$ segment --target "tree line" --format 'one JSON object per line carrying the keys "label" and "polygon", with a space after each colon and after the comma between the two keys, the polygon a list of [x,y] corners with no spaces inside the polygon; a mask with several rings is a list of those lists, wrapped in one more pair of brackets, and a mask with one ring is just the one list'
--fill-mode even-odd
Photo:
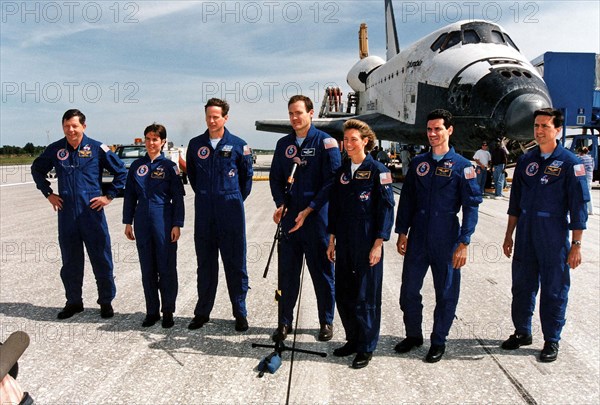
{"label": "tree line", "polygon": [[27,155],[36,156],[42,153],[46,146],[34,146],[31,142],[27,142],[24,147],[18,146],[3,145],[0,149],[0,155]]}

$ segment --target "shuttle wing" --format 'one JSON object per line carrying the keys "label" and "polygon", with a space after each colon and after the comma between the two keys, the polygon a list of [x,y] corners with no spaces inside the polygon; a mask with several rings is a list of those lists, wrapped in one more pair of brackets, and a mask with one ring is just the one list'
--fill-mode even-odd
{"label": "shuttle wing", "polygon": [[[321,130],[340,140],[343,138],[343,126],[345,121],[352,118],[358,119],[367,123],[374,131],[378,139],[384,140],[407,141],[414,137],[414,126],[405,124],[397,120],[380,113],[371,113],[355,116],[349,116],[341,118],[325,118],[313,119],[312,123],[316,128]],[[282,119],[278,120],[261,120],[255,122],[255,126],[258,131],[272,132],[290,134],[293,130],[288,120]]]}
{"label": "shuttle wing", "polygon": [[[321,130],[339,139],[341,139],[343,135],[343,129],[342,131],[343,124],[347,118],[339,119],[341,118],[321,118],[319,119],[313,119],[312,123],[314,124],[316,128]],[[273,120],[260,120],[255,122],[256,130],[260,131],[280,133],[288,134],[294,131],[293,130],[288,119],[275,119]]]}

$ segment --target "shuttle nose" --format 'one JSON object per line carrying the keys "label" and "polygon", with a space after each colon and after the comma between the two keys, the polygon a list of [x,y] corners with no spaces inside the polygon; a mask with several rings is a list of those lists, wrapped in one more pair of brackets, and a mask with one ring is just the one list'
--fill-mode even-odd
{"label": "shuttle nose", "polygon": [[534,120],[533,113],[537,110],[542,108],[551,107],[549,101],[542,97],[532,94],[524,94],[515,98],[510,104],[506,111],[505,120],[506,136],[514,139],[523,140],[530,140],[533,136],[533,126]]}

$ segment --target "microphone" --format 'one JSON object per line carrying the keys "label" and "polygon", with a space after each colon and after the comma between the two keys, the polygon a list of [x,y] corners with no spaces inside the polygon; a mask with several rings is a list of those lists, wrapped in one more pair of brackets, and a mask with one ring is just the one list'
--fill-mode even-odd
{"label": "microphone", "polygon": [[294,162],[289,176],[287,180],[287,189],[289,190],[294,182],[295,171],[296,171],[299,165],[300,164],[295,161],[296,158],[294,158]]}
{"label": "microphone", "polygon": [[294,157],[293,160],[293,164],[290,175],[288,178],[287,183],[287,188],[286,192],[290,190],[293,183],[294,183],[294,179],[295,173],[298,167],[303,166],[305,166],[307,162],[302,160],[298,157]]}
{"label": "microphone", "polygon": [[299,166],[304,166],[308,163],[304,160],[302,160],[298,157],[294,157],[293,160],[293,162]]}
{"label": "microphone", "polygon": [[28,346],[30,341],[28,334],[22,331],[18,331],[11,334],[4,343],[0,347],[0,380],[3,379],[20,357]]}

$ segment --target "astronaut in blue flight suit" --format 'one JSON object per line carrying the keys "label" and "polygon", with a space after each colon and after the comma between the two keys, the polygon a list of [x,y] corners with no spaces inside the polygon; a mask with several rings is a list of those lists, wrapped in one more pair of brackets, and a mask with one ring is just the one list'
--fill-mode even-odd
{"label": "astronaut in blue flight suit", "polygon": [[[481,192],[477,183],[475,169],[468,160],[457,154],[449,144],[449,139],[453,132],[452,115],[446,110],[434,110],[427,116],[427,135],[432,151],[418,156],[411,161],[410,168],[403,186],[397,215],[395,232],[399,234],[397,245],[398,252],[404,256],[400,301],[407,337],[395,346],[395,351],[405,353],[423,344],[422,325],[422,297],[420,292],[427,269],[431,266],[436,298],[436,303],[430,349],[425,360],[431,363],[439,361],[445,352],[445,343],[454,318],[460,290],[460,268],[466,264],[468,246],[478,220],[478,206],[482,201]],[[457,213],[462,209],[463,216],[461,225],[458,220]]]}
{"label": "astronaut in blue flight suit", "polygon": [[244,331],[248,329],[246,302],[248,287],[248,277],[246,265],[246,239],[244,201],[251,192],[253,171],[252,164],[252,151],[245,141],[229,132],[224,126],[228,118],[229,105],[223,100],[213,98],[207,101],[205,108],[207,131],[203,134],[191,139],[187,151],[186,165],[190,183],[195,193],[195,230],[194,236],[197,259],[197,274],[198,300],[189,329],[198,329],[208,322],[214,304],[218,280],[218,259],[220,251],[224,267],[225,275],[237,331]]}
{"label": "astronaut in blue flight suit", "polygon": [[362,368],[367,366],[378,343],[381,318],[382,285],[383,273],[383,242],[389,239],[393,223],[394,198],[391,186],[392,180],[391,173],[382,163],[375,161],[369,153],[376,141],[375,134],[367,124],[358,120],[352,119],[344,122],[344,148],[350,159],[345,161],[337,172],[330,196],[328,229],[330,236],[327,254],[330,261],[335,263],[336,304],[346,333],[346,343],[333,351],[334,356],[342,357],[357,353],[352,364],[353,368]]}
{"label": "astronaut in blue flight suit", "polygon": [[[583,165],[575,155],[555,142],[563,126],[563,117],[561,111],[548,108],[534,112],[534,136],[538,146],[519,158],[514,172],[508,211],[508,222],[503,247],[505,255],[510,258],[513,250],[513,233],[516,227],[516,238],[514,244],[514,256],[512,264],[512,302],[511,313],[515,331],[501,346],[504,350],[513,350],[532,343],[532,333],[531,324],[538,290],[541,285],[540,306],[540,320],[545,343],[540,355],[540,361],[549,362],[557,360],[560,336],[564,323],[570,283],[570,268],[576,268],[581,262],[581,242],[587,219],[586,203],[590,200]],[[569,244],[569,229],[573,233]]]}
{"label": "astronaut in blue flight suit", "polygon": [[[294,308],[299,294],[302,263],[305,256],[316,295],[320,327],[318,338],[321,342],[332,339],[335,302],[334,268],[327,258],[328,235],[326,230],[329,193],[334,180],[334,174],[340,166],[341,156],[337,141],[327,134],[316,129],[312,124],[312,117],[314,113],[312,101],[307,96],[295,95],[288,102],[288,114],[294,132],[278,140],[272,163],[270,174],[270,186],[272,195],[277,208],[273,216],[275,223],[283,222],[278,247],[279,287],[280,288],[278,326],[271,338],[277,342],[284,340],[291,329]],[[287,180],[294,163],[299,164],[285,215],[282,215]]]}
{"label": "astronaut in blue flight suit", "polygon": [[[142,274],[142,281],[146,305],[146,317],[142,323],[143,327],[153,326],[160,319],[161,301],[163,317],[162,326],[167,329],[174,325],[173,314],[175,310],[178,287],[177,270],[177,242],[180,236],[180,229],[184,223],[184,190],[177,165],[163,155],[162,149],[166,142],[167,134],[164,126],[154,123],[145,129],[144,136],[147,155],[133,162],[128,172],[123,205],[123,221],[125,225],[125,234],[128,239],[136,241]],[[135,224],[135,235],[132,225]]]}
{"label": "astronaut in blue flight suit", "polygon": [[[31,167],[32,175],[37,187],[48,200],[58,214],[58,231],[62,260],[61,277],[66,293],[66,305],[58,314],[58,319],[65,319],[83,311],[82,289],[84,270],[84,258],[83,245],[85,244],[96,280],[101,314],[102,318],[111,318],[114,314],[111,303],[115,296],[116,290],[113,274],[113,266],[110,237],[103,208],[108,205],[125,184],[126,170],[122,161],[104,144],[85,136],[85,115],[78,110],[73,109],[65,112],[62,121],[65,138],[49,145],[39,157],[35,159]],[[102,173],[105,168],[115,177],[106,191],[106,195],[102,195]],[[54,193],[46,176],[54,166],[58,180],[58,194]]]}

